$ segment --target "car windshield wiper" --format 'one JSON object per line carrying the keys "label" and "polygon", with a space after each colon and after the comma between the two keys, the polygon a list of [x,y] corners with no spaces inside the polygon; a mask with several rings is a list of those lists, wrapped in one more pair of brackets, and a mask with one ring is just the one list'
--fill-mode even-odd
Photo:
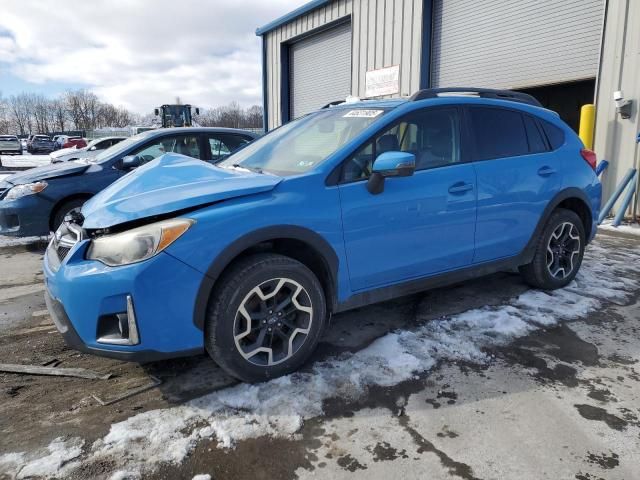
{"label": "car windshield wiper", "polygon": [[243,169],[257,173],[262,174],[263,174],[263,170],[261,168],[257,167],[250,166],[246,166],[239,164],[232,164],[232,167],[235,168],[239,169]]}

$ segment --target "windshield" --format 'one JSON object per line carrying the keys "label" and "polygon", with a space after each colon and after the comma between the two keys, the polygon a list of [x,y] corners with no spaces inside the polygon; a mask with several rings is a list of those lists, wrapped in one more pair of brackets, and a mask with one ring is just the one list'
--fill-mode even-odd
{"label": "windshield", "polygon": [[291,122],[273,131],[250,144],[217,165],[224,168],[243,168],[286,176],[303,173],[312,169],[382,116],[387,110],[379,108],[371,109],[356,108],[350,109],[340,108],[323,110],[306,116]]}
{"label": "windshield", "polygon": [[139,142],[146,137],[152,133],[150,132],[145,132],[128,138],[106,149],[96,156],[89,161],[92,163],[99,163],[110,159],[114,156],[118,155],[122,153]]}

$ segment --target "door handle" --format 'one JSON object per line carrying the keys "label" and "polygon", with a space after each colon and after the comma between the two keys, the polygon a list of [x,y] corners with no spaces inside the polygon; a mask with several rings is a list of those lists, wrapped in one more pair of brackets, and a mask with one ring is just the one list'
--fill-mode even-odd
{"label": "door handle", "polygon": [[553,174],[557,172],[554,168],[547,166],[543,166],[537,171],[538,175],[545,177]]}
{"label": "door handle", "polygon": [[464,193],[473,189],[473,185],[469,183],[459,182],[448,188],[449,193],[456,194]]}

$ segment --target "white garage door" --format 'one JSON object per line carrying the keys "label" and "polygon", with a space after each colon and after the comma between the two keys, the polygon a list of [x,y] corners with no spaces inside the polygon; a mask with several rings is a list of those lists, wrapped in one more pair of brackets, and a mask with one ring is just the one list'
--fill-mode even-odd
{"label": "white garage door", "polygon": [[542,85],[595,77],[597,71],[604,0],[557,1],[545,0],[435,0],[434,5],[432,64],[432,86],[470,86],[503,88]]}
{"label": "white garage door", "polygon": [[333,101],[344,99],[351,93],[351,25],[348,23],[308,37],[290,46],[290,100],[291,118],[296,118],[319,108]]}

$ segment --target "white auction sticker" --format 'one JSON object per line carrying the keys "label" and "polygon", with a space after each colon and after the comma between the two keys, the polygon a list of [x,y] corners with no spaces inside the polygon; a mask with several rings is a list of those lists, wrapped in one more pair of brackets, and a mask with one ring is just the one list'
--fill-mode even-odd
{"label": "white auction sticker", "polygon": [[358,109],[354,110],[351,110],[342,117],[348,117],[369,118],[373,118],[383,113],[383,110]]}

